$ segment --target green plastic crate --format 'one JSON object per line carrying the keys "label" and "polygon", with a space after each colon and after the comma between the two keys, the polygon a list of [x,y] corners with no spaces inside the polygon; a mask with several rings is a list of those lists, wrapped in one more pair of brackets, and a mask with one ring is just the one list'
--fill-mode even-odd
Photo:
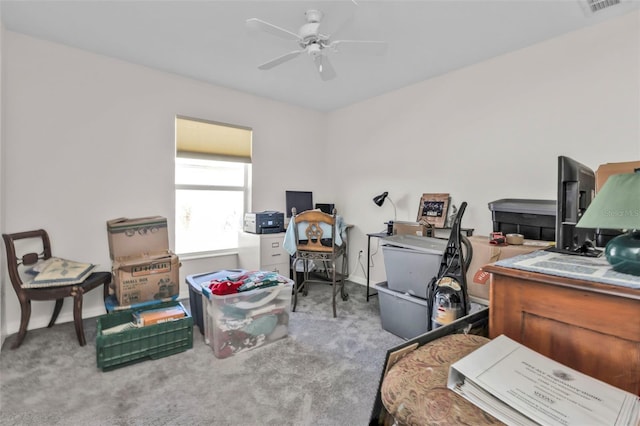
{"label": "green plastic crate", "polygon": [[[96,351],[98,368],[107,371],[149,359],[157,359],[181,352],[193,347],[193,317],[186,311],[186,317],[180,319],[138,328],[134,328],[113,334],[103,334],[103,330],[133,321],[133,309],[106,314],[98,318],[97,323]],[[166,307],[180,306],[184,309],[181,302],[170,301],[134,310],[141,311]]]}

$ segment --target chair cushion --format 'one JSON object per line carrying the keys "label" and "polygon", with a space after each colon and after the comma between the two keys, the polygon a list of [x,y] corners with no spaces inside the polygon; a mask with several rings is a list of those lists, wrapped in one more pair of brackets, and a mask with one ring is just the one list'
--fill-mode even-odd
{"label": "chair cushion", "polygon": [[490,340],[478,335],[452,334],[435,340],[424,345],[409,353],[392,366],[384,378],[381,388],[381,399],[386,409],[399,425],[501,425],[502,423],[447,387],[447,381],[450,365],[486,343]]}
{"label": "chair cushion", "polygon": [[81,283],[86,280],[97,265],[89,263],[83,263],[55,257],[52,257],[38,263],[26,271],[27,276],[31,275],[31,279],[23,280],[22,288],[37,288],[63,286]]}

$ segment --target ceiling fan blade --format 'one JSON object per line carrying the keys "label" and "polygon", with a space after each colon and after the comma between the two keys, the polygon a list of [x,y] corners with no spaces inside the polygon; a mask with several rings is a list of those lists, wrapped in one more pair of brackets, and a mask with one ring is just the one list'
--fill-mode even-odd
{"label": "ceiling fan blade", "polygon": [[295,50],[297,51],[292,51],[269,61],[258,66],[259,69],[264,70],[270,69],[276,66],[294,58],[301,54],[305,50]]}
{"label": "ceiling fan blade", "polygon": [[256,18],[251,18],[246,20],[247,27],[253,30],[261,30],[268,33],[287,39],[300,40],[299,35],[290,31],[267,22]]}
{"label": "ceiling fan blade", "polygon": [[314,57],[314,62],[319,73],[321,78],[325,81],[330,80],[336,77],[336,73],[333,67],[328,58],[325,55],[321,54]]}
{"label": "ceiling fan blade", "polygon": [[387,47],[387,43],[383,41],[355,40],[337,40],[330,43],[329,47],[340,53],[356,54],[379,55],[386,53]]}

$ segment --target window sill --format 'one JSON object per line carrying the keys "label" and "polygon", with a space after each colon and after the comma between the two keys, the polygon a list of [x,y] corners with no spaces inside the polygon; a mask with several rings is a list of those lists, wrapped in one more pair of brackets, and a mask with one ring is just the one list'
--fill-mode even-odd
{"label": "window sill", "polygon": [[222,250],[209,252],[195,253],[190,253],[178,254],[180,260],[186,260],[184,261],[212,258],[220,257],[238,255],[238,249],[228,249],[226,250]]}

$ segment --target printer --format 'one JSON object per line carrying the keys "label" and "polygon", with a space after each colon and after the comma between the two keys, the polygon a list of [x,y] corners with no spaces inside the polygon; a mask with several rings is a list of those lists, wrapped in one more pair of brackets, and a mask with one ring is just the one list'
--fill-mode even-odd
{"label": "printer", "polygon": [[258,234],[267,234],[284,232],[284,215],[282,212],[270,211],[259,212],[245,213],[243,229],[246,232]]}

